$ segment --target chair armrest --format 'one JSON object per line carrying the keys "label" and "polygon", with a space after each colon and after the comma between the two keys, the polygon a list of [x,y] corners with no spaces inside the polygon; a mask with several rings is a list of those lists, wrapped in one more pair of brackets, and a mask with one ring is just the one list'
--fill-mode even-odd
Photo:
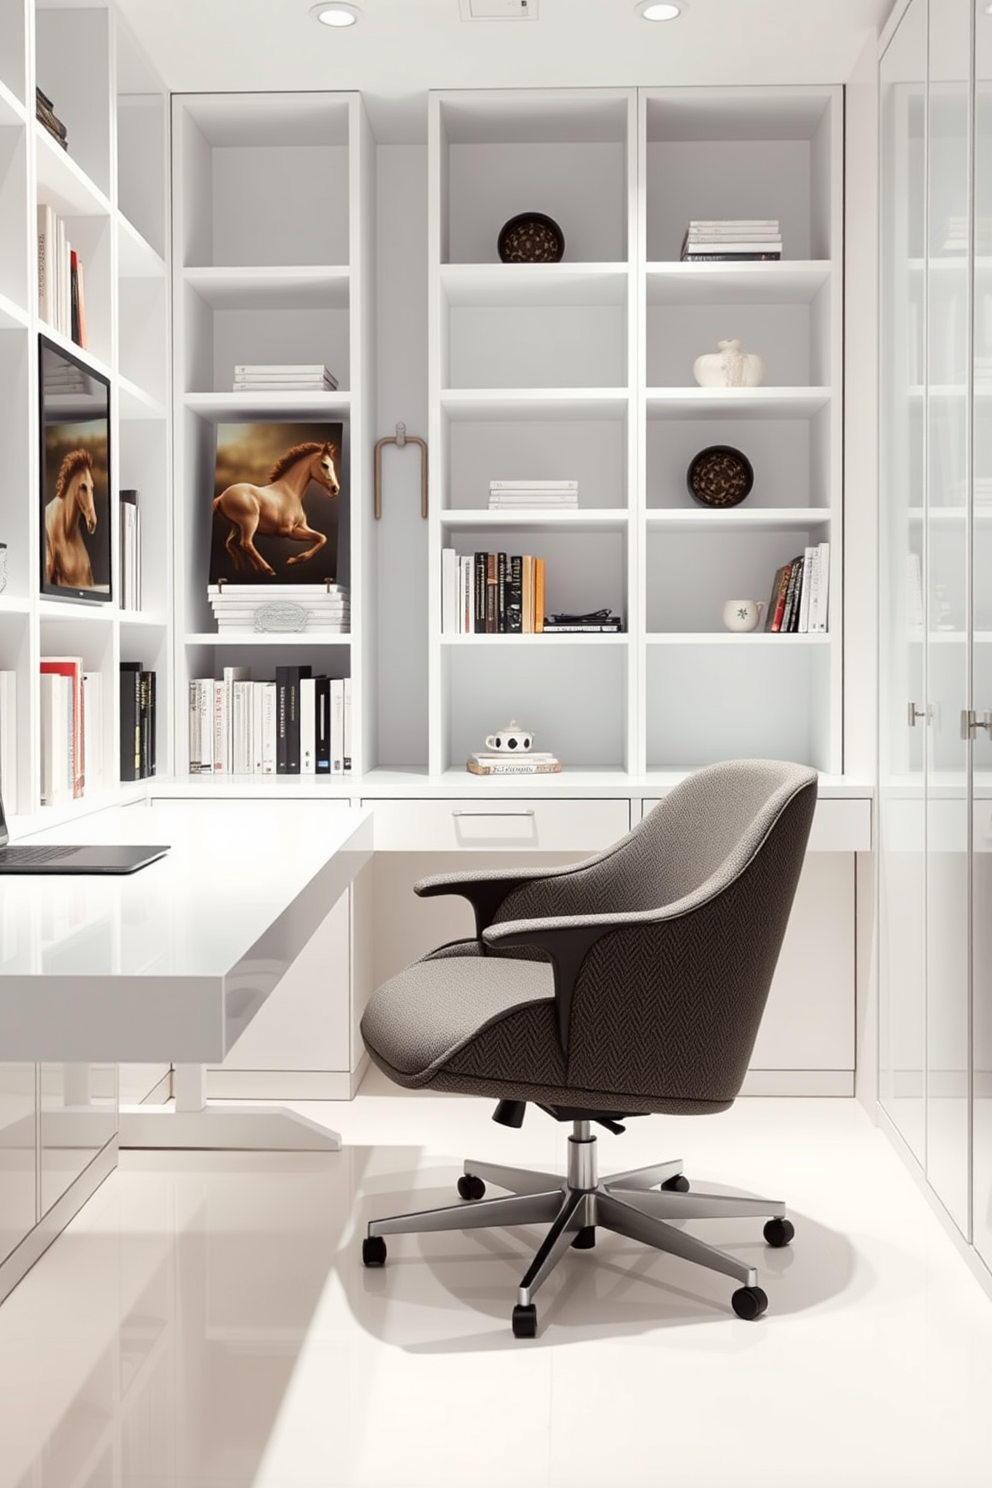
{"label": "chair armrest", "polygon": [[532,882],[561,876],[562,867],[539,868],[524,870],[517,866],[513,868],[434,875],[423,878],[414,884],[414,892],[420,897],[433,897],[448,894],[457,894],[467,899],[471,905],[475,916],[476,936],[480,940],[504,901],[511,892]]}

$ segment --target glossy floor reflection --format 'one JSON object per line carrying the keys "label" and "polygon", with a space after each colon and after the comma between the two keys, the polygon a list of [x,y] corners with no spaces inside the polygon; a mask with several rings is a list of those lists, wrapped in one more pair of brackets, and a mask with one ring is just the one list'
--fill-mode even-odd
{"label": "glossy floor reflection", "polygon": [[988,1488],[992,1478],[987,1406],[992,1397],[992,1304],[961,1260],[889,1144],[851,1100],[745,1100],[711,1120],[649,1118],[632,1122],[624,1138],[600,1137],[603,1172],[680,1154],[697,1182],[747,1187],[788,1201],[798,1234],[791,1250],[768,1251],[753,1220],[692,1227],[756,1264],[771,1305],[758,1323],[738,1321],[728,1304],[733,1283],[607,1234],[592,1252],[572,1252],[540,1294],[538,1339],[514,1341],[508,1315],[539,1232],[525,1229],[392,1238],[385,1270],[365,1271],[359,1253],[365,1219],[449,1200],[463,1156],[558,1167],[567,1132],[533,1110],[520,1133],[493,1126],[486,1102],[398,1093],[373,1076],[352,1104],[299,1107],[343,1133],[346,1149],[330,1155],[132,1153],[0,1308],[0,1488],[562,1488],[672,1484],[682,1488],[802,1488]]}

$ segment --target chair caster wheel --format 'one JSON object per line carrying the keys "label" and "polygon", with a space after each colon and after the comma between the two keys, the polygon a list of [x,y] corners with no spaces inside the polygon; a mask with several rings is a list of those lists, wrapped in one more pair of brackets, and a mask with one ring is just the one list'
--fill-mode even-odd
{"label": "chair caster wheel", "polygon": [[764,1238],[768,1245],[774,1248],[780,1248],[789,1245],[794,1237],[795,1231],[794,1225],[786,1218],[780,1217],[774,1217],[765,1224],[763,1231]]}
{"label": "chair caster wheel", "polygon": [[465,1200],[478,1200],[485,1196],[486,1190],[485,1182],[480,1178],[474,1175],[462,1175],[457,1181],[457,1189],[461,1198]]}
{"label": "chair caster wheel", "polygon": [[759,1286],[739,1288],[732,1296],[733,1309],[737,1316],[745,1320],[755,1320],[764,1313],[768,1305],[768,1299],[766,1294]]}
{"label": "chair caster wheel", "polygon": [[363,1239],[362,1254],[363,1264],[367,1267],[380,1267],[385,1264],[387,1252],[385,1241],[381,1236],[374,1236]]}
{"label": "chair caster wheel", "polygon": [[594,1224],[582,1228],[577,1232],[571,1243],[573,1248],[580,1249],[590,1249],[595,1247],[596,1241],[596,1232]]}
{"label": "chair caster wheel", "polygon": [[660,1186],[661,1191],[686,1192],[690,1191],[690,1184],[688,1179],[684,1175],[679,1174],[663,1182]]}
{"label": "chair caster wheel", "polygon": [[511,1321],[512,1331],[515,1338],[534,1338],[536,1334],[536,1325],[537,1321],[536,1306],[532,1304],[516,1304],[513,1309]]}

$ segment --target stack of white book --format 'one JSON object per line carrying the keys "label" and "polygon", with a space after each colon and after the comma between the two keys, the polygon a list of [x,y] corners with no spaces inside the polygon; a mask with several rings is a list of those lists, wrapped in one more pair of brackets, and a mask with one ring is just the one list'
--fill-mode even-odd
{"label": "stack of white book", "polygon": [[560,773],[561,763],[552,753],[529,751],[514,754],[473,752],[466,761],[466,768],[471,773],[479,775],[528,775],[548,773]]}
{"label": "stack of white book", "polygon": [[338,380],[324,364],[237,364],[234,369],[233,391],[332,391],[338,388]]}
{"label": "stack of white book", "polygon": [[691,220],[684,236],[680,259],[686,261],[780,260],[782,250],[782,240],[779,221],[775,219],[728,219],[724,220]]}
{"label": "stack of white book", "polygon": [[577,480],[494,480],[490,481],[489,510],[517,510],[559,508],[578,508],[578,484]]}
{"label": "stack of white book", "polygon": [[229,582],[208,585],[208,596],[219,631],[283,632],[287,633],[316,632],[350,634],[350,592],[347,587],[329,581],[321,584],[241,584]]}

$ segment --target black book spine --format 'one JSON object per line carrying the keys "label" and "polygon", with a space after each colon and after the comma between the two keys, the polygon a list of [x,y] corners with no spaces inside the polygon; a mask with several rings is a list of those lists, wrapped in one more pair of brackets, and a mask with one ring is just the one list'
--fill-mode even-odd
{"label": "black book spine", "polygon": [[508,559],[508,573],[506,589],[506,633],[520,633],[522,629],[522,555],[511,555]]}
{"label": "black book spine", "polygon": [[277,698],[277,773],[299,774],[301,770],[300,716],[299,711],[301,677],[311,675],[310,665],[292,665],[276,668]]}
{"label": "black book spine", "polygon": [[314,713],[315,717],[315,774],[320,775],[329,775],[331,771],[330,740],[330,678],[321,674],[316,680]]}
{"label": "black book spine", "polygon": [[507,633],[507,599],[508,565],[506,552],[497,553],[497,633]]}
{"label": "black book spine", "polygon": [[123,783],[140,779],[141,752],[140,733],[140,714],[141,664],[136,662],[121,662],[119,670],[120,685],[120,779]]}
{"label": "black book spine", "polygon": [[288,774],[288,717],[289,667],[277,665],[275,669],[276,703],[276,774]]}
{"label": "black book spine", "polygon": [[474,556],[474,633],[484,633],[486,628],[486,594],[487,552],[476,552]]}

